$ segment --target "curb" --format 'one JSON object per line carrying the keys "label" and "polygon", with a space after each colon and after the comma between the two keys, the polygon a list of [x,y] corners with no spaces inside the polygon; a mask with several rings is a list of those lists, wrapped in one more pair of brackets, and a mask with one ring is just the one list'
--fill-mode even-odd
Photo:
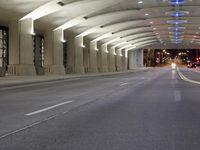
{"label": "curb", "polygon": [[116,75],[128,73],[135,73],[143,71],[145,71],[148,69],[141,69],[139,70],[135,70],[123,72],[116,72],[110,73],[94,74],[87,74],[72,76],[68,76],[59,78],[60,77],[49,79],[40,79],[32,81],[23,81],[22,79],[22,82],[14,83],[6,83],[0,84],[0,89],[3,88],[7,88],[15,86],[26,85],[34,84],[43,83],[53,82],[58,81],[75,79],[82,78],[94,77],[103,76],[107,76]]}

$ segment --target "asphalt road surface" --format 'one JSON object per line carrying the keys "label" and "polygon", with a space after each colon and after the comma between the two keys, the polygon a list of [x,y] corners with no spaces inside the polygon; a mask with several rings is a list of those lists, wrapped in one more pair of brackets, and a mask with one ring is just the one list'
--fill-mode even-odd
{"label": "asphalt road surface", "polygon": [[[68,80],[56,81],[11,87],[0,88],[0,150],[200,150],[200,85],[184,81],[179,77],[176,71],[169,68],[155,68],[140,72],[114,75],[85,78],[80,78]],[[186,69],[179,70],[189,78],[195,79],[200,81],[200,73]]]}

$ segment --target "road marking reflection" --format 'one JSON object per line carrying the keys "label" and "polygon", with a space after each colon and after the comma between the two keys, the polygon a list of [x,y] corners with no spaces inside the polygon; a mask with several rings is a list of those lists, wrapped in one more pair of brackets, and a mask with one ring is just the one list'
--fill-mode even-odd
{"label": "road marking reflection", "polygon": [[49,110],[53,109],[57,107],[71,103],[73,102],[71,101],[65,101],[67,102],[60,103],[46,108],[35,111],[24,115],[26,116],[30,116],[38,114]]}
{"label": "road marking reflection", "polygon": [[177,91],[174,91],[174,99],[176,102],[180,102],[182,98],[181,97],[181,93],[178,89]]}
{"label": "road marking reflection", "polygon": [[123,83],[121,84],[119,85],[121,86],[128,85],[128,83]]}

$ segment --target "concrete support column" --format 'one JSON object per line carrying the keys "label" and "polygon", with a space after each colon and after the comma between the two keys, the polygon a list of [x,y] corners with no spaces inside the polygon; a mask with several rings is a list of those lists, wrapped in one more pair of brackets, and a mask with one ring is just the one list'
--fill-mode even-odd
{"label": "concrete support column", "polygon": [[100,71],[103,72],[108,72],[108,61],[107,54],[108,56],[107,44],[103,44],[102,46],[101,44],[101,49],[100,62],[101,62],[100,67]]}
{"label": "concrete support column", "polygon": [[45,38],[44,43],[44,61],[45,73],[48,74],[52,74],[52,69],[51,71],[52,67],[51,67],[53,64],[53,41],[52,43],[53,39],[53,32],[51,31],[46,31],[44,35],[44,40]]}
{"label": "concrete support column", "polygon": [[74,43],[75,45],[75,73],[85,73],[84,69],[83,60],[83,47],[84,49],[83,40],[83,36],[78,36],[80,37],[75,37]]}
{"label": "concrete support column", "polygon": [[137,61],[138,59],[137,63],[137,67],[144,67],[143,56],[144,58],[143,54],[143,50],[138,50],[137,53]]}
{"label": "concrete support column", "polygon": [[129,54],[129,69],[133,69],[137,68],[137,51],[131,51]]}
{"label": "concrete support column", "polygon": [[74,39],[75,35],[69,31],[68,32],[67,30],[65,35],[67,36],[66,40],[67,38],[67,63],[66,70],[68,71],[65,71],[69,74],[71,73],[75,73],[75,46]]}
{"label": "concrete support column", "polygon": [[139,67],[143,67],[143,50],[138,50],[136,51],[131,51],[129,54],[129,65],[130,69],[138,68]]}
{"label": "concrete support column", "polygon": [[10,56],[9,61],[10,59],[10,63],[8,71],[9,74],[18,75],[28,76],[31,75],[33,76],[36,75],[36,69],[35,71],[34,61],[33,42],[33,38],[32,36],[34,27],[33,26],[33,20],[30,18],[20,21],[21,22],[16,21],[11,22],[9,26],[10,32],[9,30],[10,38],[10,45],[9,43],[10,48],[9,50]]}
{"label": "concrete support column", "polygon": [[128,59],[127,55],[127,51],[125,49],[123,50],[122,51],[122,69],[123,71],[127,71],[128,67],[128,62],[127,64]]}
{"label": "concrete support column", "polygon": [[61,29],[50,32],[50,31],[45,33],[45,63],[46,73],[49,74],[65,75],[66,74],[65,69],[63,63],[63,31],[64,30]]}
{"label": "concrete support column", "polygon": [[109,67],[109,71],[111,72],[115,72],[116,71],[115,62],[115,55],[116,57],[115,47],[110,47],[109,54],[109,62],[110,60]]}
{"label": "concrete support column", "polygon": [[85,73],[89,72],[89,58],[90,44],[90,40],[85,38],[84,38],[83,42],[84,40],[83,45],[84,43],[85,47],[83,50],[83,61]]}
{"label": "concrete support column", "polygon": [[122,71],[122,56],[121,49],[115,50],[117,51],[116,55],[117,53],[117,59],[116,66],[117,64],[116,68],[117,66],[117,71]]}
{"label": "concrete support column", "polygon": [[97,41],[92,41],[90,42],[90,46],[89,61],[89,72],[92,72],[97,73],[98,72],[97,61],[97,52],[98,50],[97,45]]}

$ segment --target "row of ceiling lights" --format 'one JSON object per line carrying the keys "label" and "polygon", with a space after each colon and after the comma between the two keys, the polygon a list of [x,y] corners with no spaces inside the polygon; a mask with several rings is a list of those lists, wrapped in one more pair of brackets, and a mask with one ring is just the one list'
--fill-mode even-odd
{"label": "row of ceiling lights", "polygon": [[[166,15],[170,15],[168,16],[172,17],[172,20],[168,20],[167,22],[169,25],[168,29],[172,31],[168,32],[170,33],[170,38],[172,43],[176,43],[177,44],[182,43],[184,36],[184,31],[185,29],[184,24],[187,23],[187,20],[180,18],[182,17],[189,14],[189,12],[188,11],[184,11],[180,10],[180,5],[186,4],[187,1],[185,0],[169,0],[169,4],[175,6],[175,10],[167,12],[166,11]],[[155,33],[157,37],[160,41],[162,44],[162,40],[158,34],[160,34],[157,32]],[[193,43],[195,39],[198,36],[193,36],[191,43]],[[138,1],[138,4],[143,4],[143,1]],[[149,16],[149,14],[147,13],[145,13],[145,16]],[[153,21],[148,22],[151,24],[153,24]],[[156,28],[153,28],[153,30],[156,30]],[[196,34],[199,34],[199,32],[196,32]],[[191,1],[193,0],[189,0]]]}
{"label": "row of ceiling lights", "polygon": [[[156,34],[157,39],[158,38],[161,43],[163,41],[161,40],[159,35],[158,34],[157,32]],[[143,1],[138,1],[138,4],[143,4]],[[143,15],[148,16],[149,16],[149,13],[146,13]],[[152,21],[148,22],[152,25],[154,22]],[[153,28],[153,30],[156,30],[156,28]]]}
{"label": "row of ceiling lights", "polygon": [[169,0],[169,4],[174,6],[175,8],[175,10],[167,12],[166,11],[166,15],[168,15],[172,17],[172,20],[168,20],[167,23],[169,24],[168,29],[169,29],[171,34],[170,35],[170,39],[172,43],[178,44],[183,42],[184,34],[183,36],[185,28],[184,24],[187,23],[187,20],[185,20],[181,19],[181,17],[186,15],[190,13],[186,11],[182,11],[181,8],[180,4],[181,5],[182,5],[186,3],[186,1],[184,0]]}

